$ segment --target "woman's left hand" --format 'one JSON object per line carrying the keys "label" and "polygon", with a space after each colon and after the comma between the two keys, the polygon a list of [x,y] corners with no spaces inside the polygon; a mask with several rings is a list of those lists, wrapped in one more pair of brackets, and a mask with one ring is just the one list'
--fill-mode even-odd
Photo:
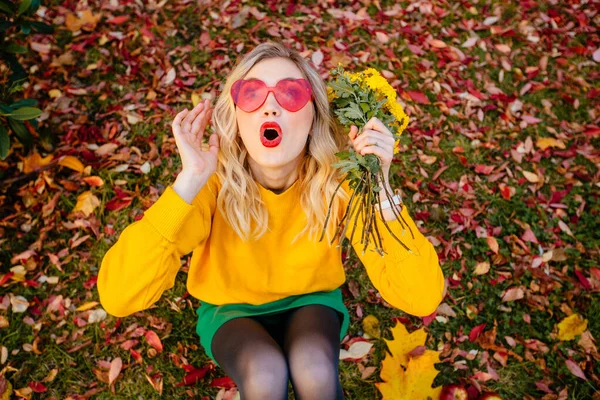
{"label": "woman's left hand", "polygon": [[356,152],[362,155],[370,153],[374,154],[379,157],[384,177],[387,184],[391,164],[394,154],[395,141],[393,135],[381,121],[377,118],[373,117],[364,126],[361,134],[357,136],[359,128],[352,124],[349,135],[352,142],[352,146]]}

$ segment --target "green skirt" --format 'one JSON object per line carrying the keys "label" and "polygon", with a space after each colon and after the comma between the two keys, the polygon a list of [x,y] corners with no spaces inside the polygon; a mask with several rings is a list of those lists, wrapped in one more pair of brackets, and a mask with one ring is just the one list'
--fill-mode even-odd
{"label": "green skirt", "polygon": [[340,341],[345,337],[349,326],[350,318],[348,310],[343,302],[341,288],[328,292],[317,292],[300,295],[291,296],[272,302],[260,305],[238,304],[215,305],[201,301],[200,306],[196,311],[198,318],[196,329],[197,334],[200,336],[200,343],[204,348],[206,353],[216,364],[220,366],[213,356],[211,347],[213,336],[224,323],[232,319],[244,317],[276,315],[291,309],[313,304],[319,304],[331,307],[338,312],[341,319]]}

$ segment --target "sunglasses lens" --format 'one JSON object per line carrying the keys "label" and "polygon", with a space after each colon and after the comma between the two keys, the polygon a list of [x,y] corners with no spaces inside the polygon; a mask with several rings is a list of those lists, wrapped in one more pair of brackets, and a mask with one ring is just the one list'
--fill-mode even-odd
{"label": "sunglasses lens", "polygon": [[310,99],[310,91],[308,90],[308,86],[303,79],[286,79],[278,82],[276,92],[276,98],[279,103],[283,107],[290,111],[294,112],[303,108]]}
{"label": "sunglasses lens", "polygon": [[255,110],[264,102],[265,98],[264,94],[266,86],[261,80],[252,80],[246,81],[242,80],[237,82],[233,89],[236,95],[234,93],[234,100],[241,109],[246,112],[251,112]]}

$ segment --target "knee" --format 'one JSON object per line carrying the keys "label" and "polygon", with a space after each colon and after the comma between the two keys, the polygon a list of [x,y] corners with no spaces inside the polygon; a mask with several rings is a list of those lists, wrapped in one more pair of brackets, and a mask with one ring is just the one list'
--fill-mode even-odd
{"label": "knee", "polygon": [[244,368],[247,372],[243,378],[239,388],[242,399],[252,400],[255,399],[272,399],[276,400],[287,399],[289,373],[286,361],[283,357],[256,357],[248,362],[248,365]]}
{"label": "knee", "polygon": [[300,394],[299,398],[303,400],[322,399],[337,399],[341,398],[339,394],[341,390],[338,369],[331,365],[320,364],[322,365],[314,365],[309,368],[305,368],[299,371],[294,371],[293,380],[295,391]]}

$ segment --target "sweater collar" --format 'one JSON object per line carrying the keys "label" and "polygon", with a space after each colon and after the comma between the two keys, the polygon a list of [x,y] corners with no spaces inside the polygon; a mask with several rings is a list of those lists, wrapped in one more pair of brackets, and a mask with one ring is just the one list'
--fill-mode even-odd
{"label": "sweater collar", "polygon": [[261,195],[265,196],[268,198],[272,198],[280,200],[285,197],[288,198],[296,193],[297,193],[300,179],[296,179],[296,181],[288,188],[283,192],[278,194],[264,187],[257,181],[256,182],[261,193]]}

